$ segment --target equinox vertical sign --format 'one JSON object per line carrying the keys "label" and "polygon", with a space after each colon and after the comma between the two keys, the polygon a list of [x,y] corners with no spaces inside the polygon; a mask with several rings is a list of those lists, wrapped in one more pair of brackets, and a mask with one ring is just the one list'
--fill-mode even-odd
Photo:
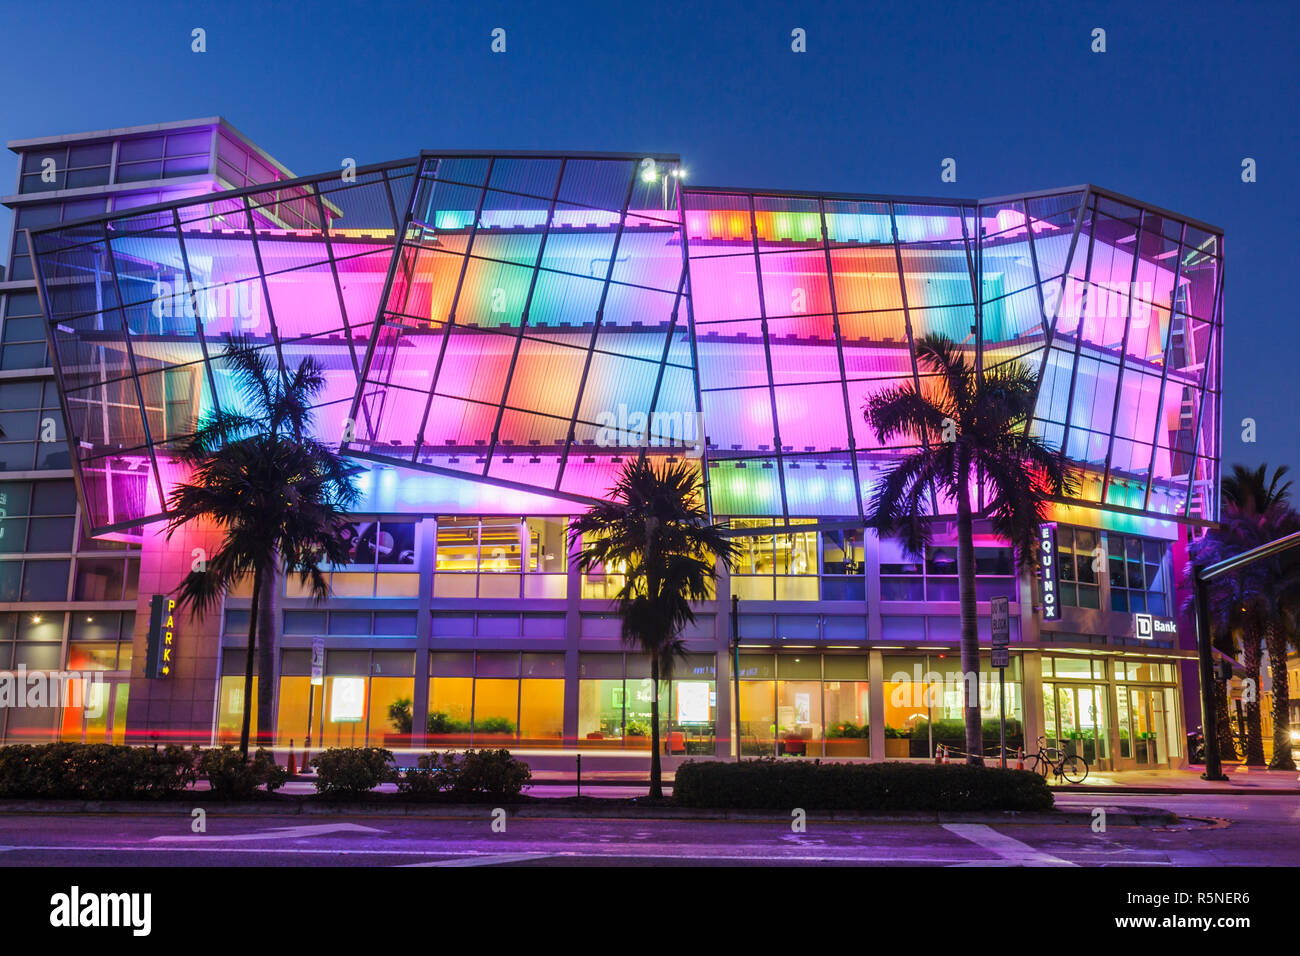
{"label": "equinox vertical sign", "polygon": [[1038,533],[1040,552],[1040,580],[1041,614],[1044,621],[1059,621],[1060,611],[1058,589],[1058,576],[1055,524],[1045,523],[1039,526]]}
{"label": "equinox vertical sign", "polygon": [[161,595],[153,595],[150,604],[150,619],[146,653],[146,678],[155,679],[164,679],[170,676],[173,661],[174,641],[174,620],[175,600]]}

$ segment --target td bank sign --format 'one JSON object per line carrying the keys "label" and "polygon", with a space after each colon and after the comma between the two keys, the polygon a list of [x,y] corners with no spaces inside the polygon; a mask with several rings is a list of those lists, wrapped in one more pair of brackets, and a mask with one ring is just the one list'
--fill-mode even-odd
{"label": "td bank sign", "polygon": [[1161,636],[1177,637],[1178,631],[1176,622],[1172,619],[1144,613],[1134,613],[1133,618],[1133,635],[1136,639],[1145,640],[1153,640]]}

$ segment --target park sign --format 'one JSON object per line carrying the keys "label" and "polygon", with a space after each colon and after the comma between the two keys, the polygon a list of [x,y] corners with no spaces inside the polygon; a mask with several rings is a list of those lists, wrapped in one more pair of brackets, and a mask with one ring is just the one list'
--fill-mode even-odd
{"label": "park sign", "polygon": [[1009,665],[1009,597],[1005,596],[995,596],[990,599],[991,627],[991,666],[997,668],[1003,668]]}
{"label": "park sign", "polygon": [[1040,584],[1041,616],[1043,621],[1056,621],[1060,619],[1060,608],[1058,588],[1058,557],[1056,543],[1056,525],[1052,523],[1039,524],[1038,535],[1040,554]]}
{"label": "park sign", "polygon": [[163,595],[153,595],[150,600],[150,617],[146,648],[145,677],[151,679],[165,679],[170,677],[174,660],[175,638],[174,618],[176,601]]}

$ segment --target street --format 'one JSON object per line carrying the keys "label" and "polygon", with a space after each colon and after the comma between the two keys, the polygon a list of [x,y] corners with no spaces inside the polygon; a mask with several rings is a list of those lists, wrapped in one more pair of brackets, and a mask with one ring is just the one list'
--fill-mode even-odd
{"label": "street", "polygon": [[505,832],[493,832],[492,808],[484,806],[481,818],[439,818],[434,807],[428,816],[318,815],[223,815],[217,806],[207,813],[206,832],[193,833],[186,814],[0,814],[0,865],[15,867],[64,866],[461,866],[868,865],[1151,867],[1296,865],[1300,860],[1300,806],[1291,796],[1131,795],[1119,802],[1079,793],[1058,796],[1058,807],[1087,813],[1102,804],[1169,809],[1180,815],[1178,824],[1164,827],[1110,826],[1098,833],[1081,820],[1078,824],[992,823],[863,823],[808,821],[806,831],[798,834],[775,813],[771,821],[627,819],[558,818],[506,817]]}

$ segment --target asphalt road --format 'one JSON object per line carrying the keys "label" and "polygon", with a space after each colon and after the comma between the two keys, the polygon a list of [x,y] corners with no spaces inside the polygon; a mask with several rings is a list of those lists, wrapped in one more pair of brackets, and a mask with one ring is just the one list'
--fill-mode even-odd
{"label": "asphalt road", "polygon": [[[1300,804],[1293,796],[1144,796],[1104,802],[1172,809],[1184,819],[1170,827],[1111,826],[1099,833],[1084,825],[937,823],[837,823],[808,820],[806,832],[796,834],[786,822],[636,820],[507,818],[505,832],[493,832],[489,807],[480,820],[425,817],[222,815],[217,807],[208,814],[206,832],[193,834],[188,816],[105,814],[0,815],[0,867],[182,866],[556,866],[757,865],[846,866],[877,865],[1146,867],[1300,865]],[[1090,811],[1103,797],[1058,795],[1058,806]]]}

